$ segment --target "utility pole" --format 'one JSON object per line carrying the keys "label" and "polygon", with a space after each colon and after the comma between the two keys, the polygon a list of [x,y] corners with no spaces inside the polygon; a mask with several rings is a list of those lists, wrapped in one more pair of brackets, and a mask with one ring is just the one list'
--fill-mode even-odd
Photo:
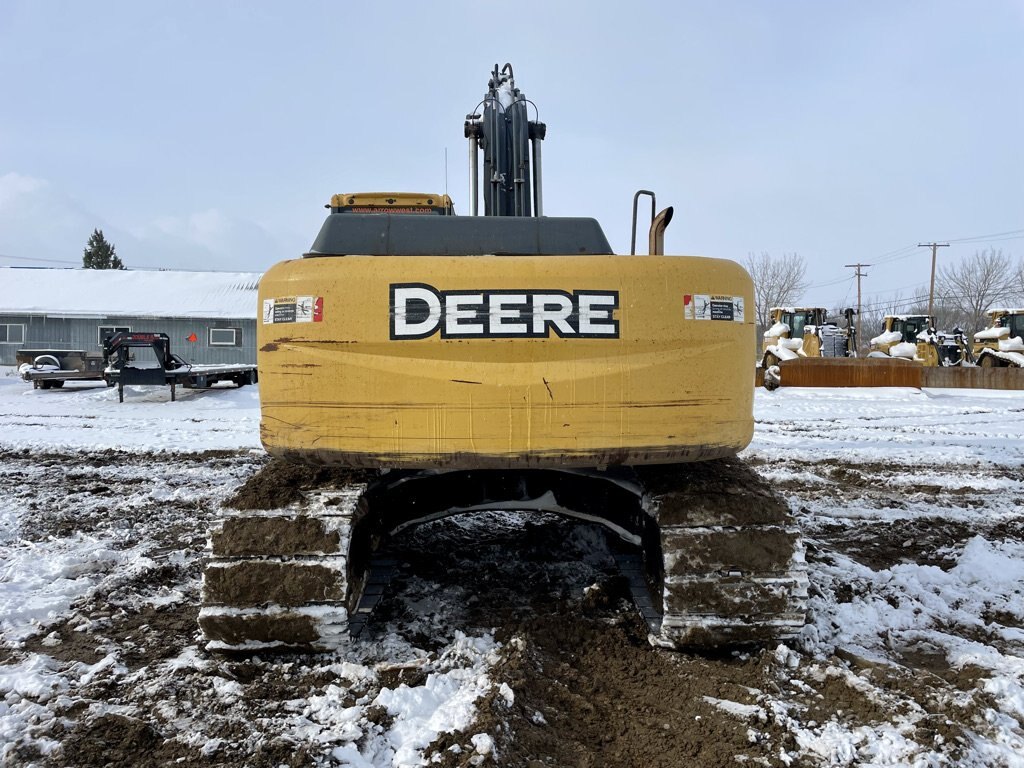
{"label": "utility pole", "polygon": [[857,288],[858,292],[857,301],[857,324],[856,331],[858,356],[861,345],[861,279],[867,275],[860,270],[864,267],[872,266],[869,264],[864,264],[859,263],[843,265],[848,268],[856,268],[855,276],[857,279]]}
{"label": "utility pole", "polygon": [[919,243],[917,247],[930,247],[932,252],[931,273],[928,313],[929,317],[929,322],[934,322],[933,307],[936,261],[937,247],[949,247],[949,243],[939,243],[933,242],[931,243]]}

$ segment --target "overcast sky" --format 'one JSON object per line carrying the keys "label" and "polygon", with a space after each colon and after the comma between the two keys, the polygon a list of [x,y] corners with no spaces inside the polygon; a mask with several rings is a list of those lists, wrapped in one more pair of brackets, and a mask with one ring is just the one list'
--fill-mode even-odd
{"label": "overcast sky", "polygon": [[650,189],[677,214],[666,236],[666,251],[744,260],[749,253],[797,253],[807,261],[811,286],[802,301],[832,307],[856,300],[851,262],[867,263],[866,296],[910,295],[927,282],[930,254],[918,241],[970,239],[940,250],[940,261],[953,261],[990,246],[1024,256],[1024,0],[828,2],[800,1],[423,3],[95,2],[0,0],[0,265],[77,265],[92,228],[102,228],[129,267],[262,271],[276,261],[299,256],[317,234],[331,193],[368,190],[449,191],[461,213],[468,211],[465,117],[483,97],[492,65],[512,62],[517,82],[549,127],[544,152],[545,214],[595,216],[618,252],[628,252],[631,200],[636,188]]}

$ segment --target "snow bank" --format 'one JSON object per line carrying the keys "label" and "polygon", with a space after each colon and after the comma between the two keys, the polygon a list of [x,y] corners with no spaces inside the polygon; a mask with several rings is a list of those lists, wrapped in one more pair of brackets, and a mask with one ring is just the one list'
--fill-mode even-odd
{"label": "snow bank", "polygon": [[896,455],[902,463],[913,462],[924,471],[932,467],[969,466],[980,464],[1017,468],[1024,465],[1024,391],[1000,390],[885,388],[783,388],[771,393],[757,388],[754,401],[755,431],[752,442],[742,455],[759,458],[771,464],[787,459],[815,462],[827,459],[853,463],[869,462],[890,463]]}
{"label": "snow bank", "polygon": [[69,382],[60,390],[33,389],[32,385],[14,376],[12,367],[4,367],[0,372],[0,448],[15,450],[46,448],[51,451],[143,450],[193,453],[214,450],[259,449],[259,385],[193,390],[178,388],[176,401],[171,401],[169,387],[125,387],[125,403],[119,403],[117,390],[95,382]]}

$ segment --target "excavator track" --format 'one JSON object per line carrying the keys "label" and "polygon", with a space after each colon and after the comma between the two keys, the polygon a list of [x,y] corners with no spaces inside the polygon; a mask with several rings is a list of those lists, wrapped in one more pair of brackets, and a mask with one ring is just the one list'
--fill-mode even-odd
{"label": "excavator track", "polygon": [[327,651],[344,647],[350,635],[350,616],[359,604],[351,596],[361,585],[349,575],[352,526],[366,513],[361,501],[367,485],[358,482],[340,490],[310,492],[300,503],[264,512],[246,512],[229,515],[211,534],[208,560],[203,579],[203,605],[198,620],[211,650],[249,651],[277,647]]}
{"label": "excavator track", "polygon": [[662,572],[650,575],[656,607],[660,596],[662,621],[658,632],[650,634],[653,642],[666,647],[703,648],[751,644],[795,637],[805,623],[807,576],[803,545],[787,504],[751,469],[735,459],[682,465],[645,467],[638,470],[644,484],[644,509],[658,530]]}
{"label": "excavator track", "polygon": [[212,534],[199,622],[211,650],[248,652],[271,647],[316,651],[340,651],[362,631],[398,564],[388,554],[388,540],[413,525],[468,511],[506,509],[555,513],[602,524],[617,537],[616,560],[656,646],[699,649],[767,642],[794,637],[804,624],[807,582],[802,543],[787,506],[754,471],[735,459],[694,463],[599,470],[537,470],[390,471],[366,483],[308,491],[300,502],[276,510],[231,513]]}

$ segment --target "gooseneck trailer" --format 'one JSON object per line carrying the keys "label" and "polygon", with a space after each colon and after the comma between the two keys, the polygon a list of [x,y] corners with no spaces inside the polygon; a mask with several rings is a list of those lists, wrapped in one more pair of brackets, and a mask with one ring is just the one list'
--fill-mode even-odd
{"label": "gooseneck trailer", "polygon": [[[119,401],[123,403],[125,386],[171,386],[171,401],[175,400],[177,387],[194,388],[208,388],[219,382],[229,381],[239,386],[256,383],[258,379],[256,364],[191,364],[170,351],[170,339],[165,333],[121,332],[113,335],[106,339],[103,347],[106,364],[103,377],[109,386],[117,385]],[[153,356],[139,350],[152,350]]]}

